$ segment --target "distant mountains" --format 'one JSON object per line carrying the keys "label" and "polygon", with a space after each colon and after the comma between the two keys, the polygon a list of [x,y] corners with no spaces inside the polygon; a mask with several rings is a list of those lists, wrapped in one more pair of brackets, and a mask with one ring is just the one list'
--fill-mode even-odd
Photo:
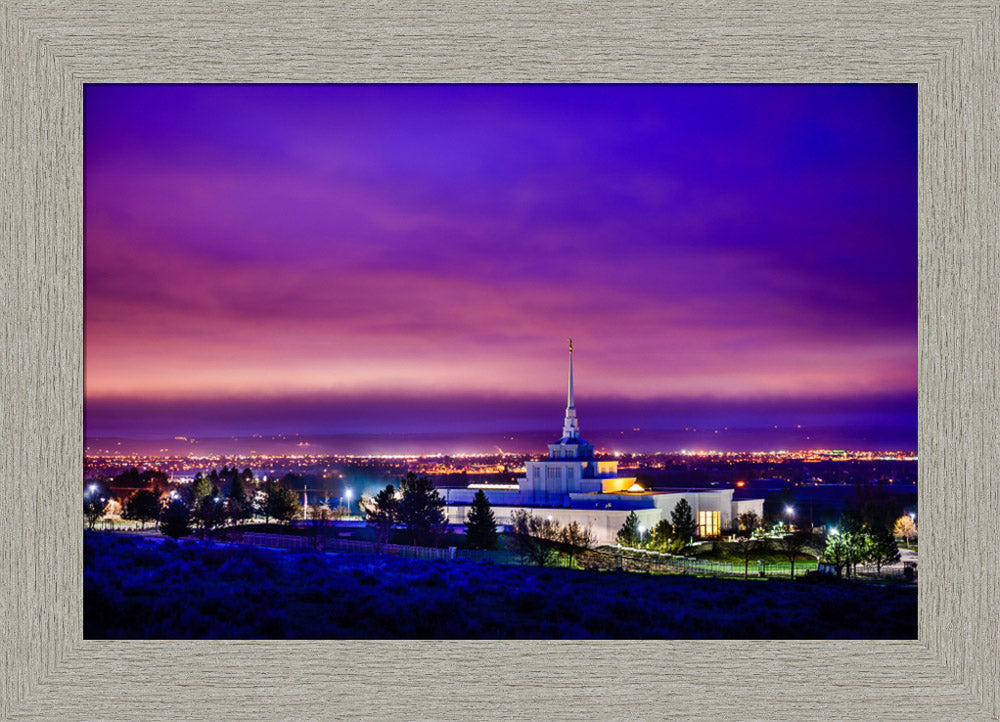
{"label": "distant mountains", "polygon": [[[184,456],[261,454],[358,455],[495,453],[499,451],[518,453],[542,453],[558,434],[550,429],[538,431],[398,434],[272,435],[208,438],[133,439],[121,437],[98,437],[85,439],[86,454],[127,454]],[[779,428],[764,429],[631,430],[596,430],[582,435],[599,450],[649,453],[688,450],[753,451],[822,449],[916,451],[917,439],[913,428],[865,428],[861,427]]]}

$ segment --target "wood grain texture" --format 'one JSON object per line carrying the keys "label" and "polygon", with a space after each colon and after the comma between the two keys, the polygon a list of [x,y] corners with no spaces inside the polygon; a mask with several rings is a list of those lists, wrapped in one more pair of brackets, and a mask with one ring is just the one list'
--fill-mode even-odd
{"label": "wood grain texture", "polygon": [[[622,3],[600,6],[582,1],[426,4],[422,3],[166,3],[143,0],[130,3],[0,3],[0,158],[2,373],[0,377],[0,719],[303,719],[307,718],[504,719],[988,719],[1000,717],[1000,556],[997,552],[1000,494],[991,477],[998,460],[998,382],[1000,123],[1000,12],[991,2]],[[922,542],[919,642],[293,642],[90,642],[82,640],[80,508],[82,448],[82,82],[106,82],[424,81],[911,82],[920,83],[920,499]]]}

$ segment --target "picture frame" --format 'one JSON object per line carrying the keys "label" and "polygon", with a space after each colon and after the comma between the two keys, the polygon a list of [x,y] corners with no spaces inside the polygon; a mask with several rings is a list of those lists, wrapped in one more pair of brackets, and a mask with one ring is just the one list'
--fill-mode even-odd
{"label": "picture frame", "polygon": [[[0,7],[0,190],[3,224],[0,317],[3,323],[0,477],[0,719],[124,719],[478,718],[995,719],[1000,715],[1000,557],[997,552],[1000,488],[988,477],[1000,454],[997,302],[1000,297],[998,146],[1000,15],[997,6],[955,1],[907,6],[882,2],[763,4],[627,3],[597,7],[585,3],[425,4],[318,3],[170,4],[141,0],[128,4],[4,2]],[[83,452],[83,277],[82,86],[90,82],[916,82],[919,87],[920,158],[919,291],[919,425],[921,544],[918,641],[587,641],[100,641],[83,639],[80,480]]]}

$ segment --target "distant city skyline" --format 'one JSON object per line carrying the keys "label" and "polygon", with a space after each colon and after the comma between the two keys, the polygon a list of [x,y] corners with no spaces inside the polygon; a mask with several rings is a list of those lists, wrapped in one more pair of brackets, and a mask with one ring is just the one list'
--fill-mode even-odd
{"label": "distant city skyline", "polygon": [[156,86],[87,85],[85,89],[85,432],[87,436],[217,436],[284,433],[405,433],[559,428],[565,399],[565,337],[574,338],[577,400],[581,429],[806,426],[911,429],[915,449],[917,396],[917,211],[916,86]]}

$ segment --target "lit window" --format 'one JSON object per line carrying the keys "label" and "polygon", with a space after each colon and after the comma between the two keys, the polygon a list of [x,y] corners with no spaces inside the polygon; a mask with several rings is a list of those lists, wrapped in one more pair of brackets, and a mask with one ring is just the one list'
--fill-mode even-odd
{"label": "lit window", "polygon": [[699,511],[698,518],[698,536],[703,537],[716,537],[720,535],[721,519],[721,512],[717,511]]}

